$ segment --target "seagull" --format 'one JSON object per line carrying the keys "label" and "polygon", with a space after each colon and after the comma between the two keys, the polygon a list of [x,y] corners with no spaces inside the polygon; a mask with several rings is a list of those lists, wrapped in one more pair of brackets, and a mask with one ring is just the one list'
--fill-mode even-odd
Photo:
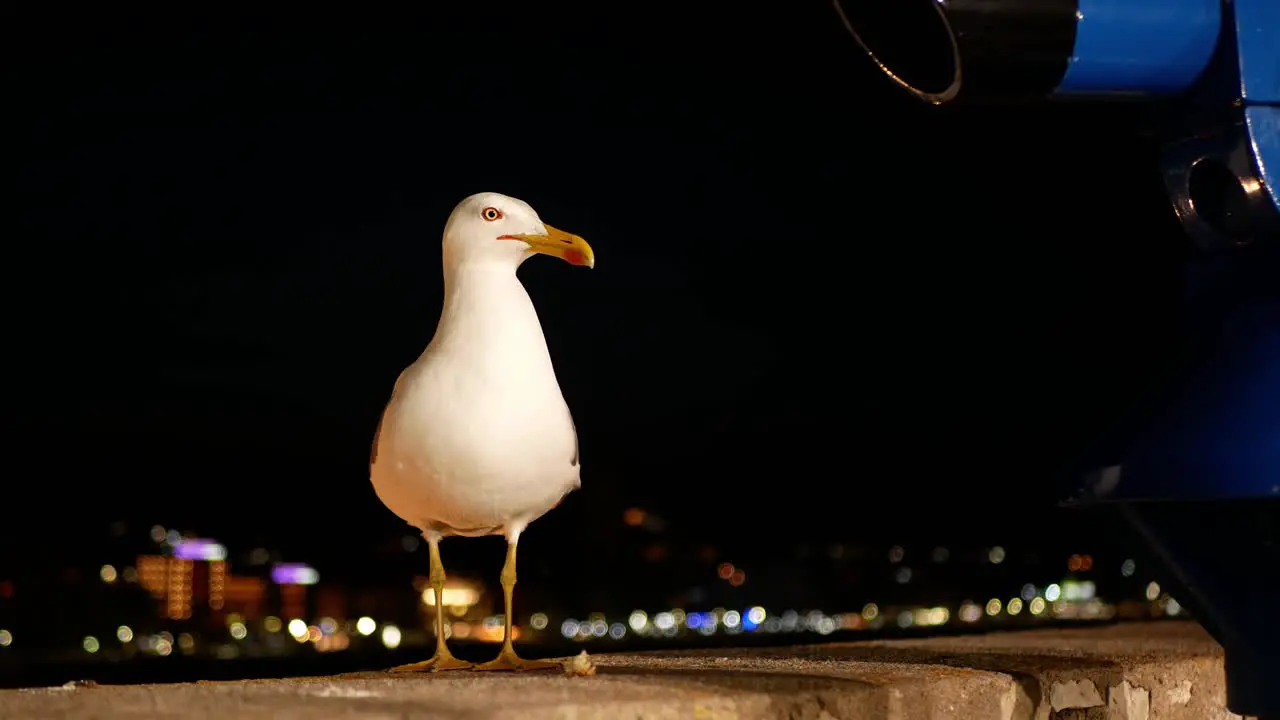
{"label": "seagull", "polygon": [[[526,528],[581,485],[576,427],[560,388],[534,305],[516,274],[520,265],[535,254],[555,256],[575,266],[595,267],[593,251],[583,238],[546,225],[526,202],[497,193],[479,193],[463,199],[448,217],[443,236],[444,303],[436,332],[423,354],[400,374],[374,435],[369,474],[377,496],[393,513],[421,531],[429,547],[429,583],[434,592],[436,649],[431,659],[393,669],[397,671],[488,670],[528,670],[560,667],[555,663],[523,659],[513,650],[512,609],[518,540]],[[449,536],[476,537],[501,534],[507,541],[507,555],[500,577],[504,597],[505,621],[503,646],[496,660],[475,666],[452,656],[446,644],[442,608],[446,577],[439,551],[440,540]]]}

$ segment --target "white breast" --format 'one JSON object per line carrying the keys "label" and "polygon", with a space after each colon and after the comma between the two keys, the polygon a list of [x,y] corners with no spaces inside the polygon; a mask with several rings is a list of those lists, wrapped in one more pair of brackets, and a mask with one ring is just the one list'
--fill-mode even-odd
{"label": "white breast", "polygon": [[487,534],[513,523],[523,526],[556,505],[564,494],[578,486],[577,442],[570,413],[561,393],[533,305],[513,272],[479,267],[450,282],[438,331],[424,354],[401,375],[381,423],[371,466],[371,479],[380,498],[396,515],[421,528],[436,527],[446,534]]}

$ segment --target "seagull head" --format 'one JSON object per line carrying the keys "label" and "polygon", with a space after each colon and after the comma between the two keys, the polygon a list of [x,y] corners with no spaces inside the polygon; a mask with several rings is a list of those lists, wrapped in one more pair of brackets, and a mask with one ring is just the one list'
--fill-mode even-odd
{"label": "seagull head", "polygon": [[452,212],[445,226],[443,249],[446,265],[485,263],[509,264],[515,268],[536,253],[557,257],[573,265],[594,267],[593,250],[583,238],[547,225],[528,204],[518,199],[497,193],[479,193],[463,199]]}

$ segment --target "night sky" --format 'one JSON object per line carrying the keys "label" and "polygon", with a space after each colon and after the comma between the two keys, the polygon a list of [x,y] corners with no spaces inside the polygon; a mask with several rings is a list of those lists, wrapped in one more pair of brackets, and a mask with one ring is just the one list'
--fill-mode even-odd
{"label": "night sky", "polygon": [[890,541],[925,535],[1017,537],[1055,513],[1086,453],[1143,405],[1174,357],[1182,238],[1161,184],[1150,110],[1134,106],[930,108],[902,94],[862,55],[825,2],[788,9],[648,6],[510,10],[478,3],[412,14],[138,15],[88,13],[3,18],[3,300],[6,308],[3,533],[12,562],[72,550],[116,520],[191,528],[240,547],[262,541],[339,567],[398,537],[404,526],[377,502],[366,476],[372,431],[397,375],[429,342],[441,306],[440,234],[449,211],[465,194],[493,190],[528,200],[547,222],[588,238],[597,253],[593,271],[538,256],[522,267],[582,440],[583,489],[531,529],[539,544],[615,527],[631,504],[660,513],[683,537],[767,549],[777,537]]}

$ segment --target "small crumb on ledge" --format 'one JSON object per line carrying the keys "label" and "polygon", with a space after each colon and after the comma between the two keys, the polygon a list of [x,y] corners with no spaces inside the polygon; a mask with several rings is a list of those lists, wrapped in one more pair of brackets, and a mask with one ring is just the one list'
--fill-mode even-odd
{"label": "small crumb on ledge", "polygon": [[589,657],[587,652],[584,649],[580,654],[564,662],[563,666],[565,674],[569,676],[582,677],[586,677],[593,676],[596,671],[596,667]]}
{"label": "small crumb on ledge", "polygon": [[71,689],[93,688],[98,686],[98,682],[91,680],[85,680],[76,680],[70,681],[61,686],[62,689],[73,690]]}

